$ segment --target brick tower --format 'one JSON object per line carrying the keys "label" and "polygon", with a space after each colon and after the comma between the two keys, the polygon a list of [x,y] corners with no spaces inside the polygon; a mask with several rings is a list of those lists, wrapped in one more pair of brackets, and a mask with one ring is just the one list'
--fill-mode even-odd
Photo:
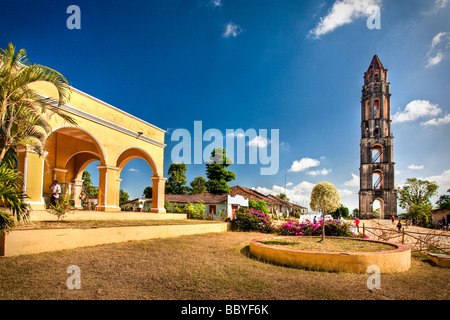
{"label": "brick tower", "polygon": [[360,177],[359,208],[361,217],[369,218],[372,214],[374,200],[380,202],[380,218],[389,218],[397,213],[397,197],[394,180],[395,172],[393,157],[393,137],[391,131],[391,113],[389,83],[387,77],[388,69],[384,68],[377,55],[375,55],[367,71],[364,75],[364,85],[362,90],[361,111],[361,132],[360,155]]}

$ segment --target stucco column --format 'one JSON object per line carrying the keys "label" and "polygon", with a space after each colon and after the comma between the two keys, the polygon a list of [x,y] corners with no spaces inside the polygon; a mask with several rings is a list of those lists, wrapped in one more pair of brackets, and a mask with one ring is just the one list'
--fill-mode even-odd
{"label": "stucco column", "polygon": [[82,206],[80,196],[82,189],[82,187],[84,180],[80,179],[74,179],[74,198],[75,208],[81,210],[82,208]]}
{"label": "stucco column", "polygon": [[120,211],[120,207],[115,204],[115,201],[119,196],[116,191],[116,180],[119,174],[119,168],[110,166],[102,165],[97,166],[99,173],[99,182],[98,203],[96,209],[98,211]]}
{"label": "stucco column", "polygon": [[122,179],[118,178],[116,178],[115,189],[115,198],[114,205],[120,208],[120,185],[122,181]]}
{"label": "stucco column", "polygon": [[152,207],[149,212],[156,213],[166,213],[166,209],[164,208],[165,194],[165,185],[167,178],[161,177],[151,177],[153,183],[152,188]]}
{"label": "stucco column", "polygon": [[[19,149],[17,153],[18,163],[18,169],[23,175],[23,190],[28,197],[24,202],[30,204],[32,210],[45,210],[45,202],[43,196],[43,181],[44,161],[44,157],[41,157],[34,151],[24,147]],[[46,192],[50,192],[50,190],[46,190]]]}
{"label": "stucco column", "polygon": [[65,177],[68,171],[67,169],[61,168],[53,168],[53,180],[57,180],[60,183],[65,183]]}

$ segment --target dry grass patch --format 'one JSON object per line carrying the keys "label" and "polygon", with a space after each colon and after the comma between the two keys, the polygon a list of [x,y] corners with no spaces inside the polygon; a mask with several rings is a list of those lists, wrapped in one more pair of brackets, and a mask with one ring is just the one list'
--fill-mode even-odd
{"label": "dry grass patch", "polygon": [[282,238],[275,238],[259,241],[263,244],[270,246],[282,247],[290,249],[306,251],[325,252],[376,252],[387,251],[396,249],[396,247],[391,245],[382,243],[349,239],[326,238],[324,242],[318,242],[322,239],[319,237],[284,237]]}
{"label": "dry grass patch", "polygon": [[[411,270],[405,273],[381,275],[381,290],[369,291],[366,285],[368,275],[361,274],[318,272],[278,266],[262,262],[248,255],[248,246],[250,241],[267,235],[257,233],[227,232],[173,238],[130,242],[25,256],[0,258],[0,299],[147,299],[180,300],[189,299],[226,300],[230,299],[261,300],[347,299],[450,299],[448,281],[450,270],[434,266],[422,257],[413,257]],[[66,284],[69,275],[66,271],[69,265],[78,265],[81,270],[81,290],[68,290]]]}

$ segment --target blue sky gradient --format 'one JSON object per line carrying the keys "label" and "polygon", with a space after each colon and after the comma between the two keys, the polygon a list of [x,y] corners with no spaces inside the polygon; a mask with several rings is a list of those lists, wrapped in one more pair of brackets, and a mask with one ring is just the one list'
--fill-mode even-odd
{"label": "blue sky gradient", "polygon": [[[176,142],[171,142],[171,132],[180,127],[193,132],[194,121],[202,121],[203,129],[216,128],[225,134],[226,129],[280,129],[280,164],[278,174],[266,177],[260,174],[261,165],[233,165],[229,168],[238,176],[230,185],[238,184],[265,192],[279,193],[287,185],[288,198],[302,205],[309,206],[309,196],[313,185],[321,181],[330,181],[340,190],[343,204],[352,210],[358,206],[358,185],[353,175],[359,175],[360,105],[363,76],[375,53],[389,71],[394,141],[394,160],[396,164],[396,183],[400,185],[409,177],[432,178],[440,185],[440,195],[450,188],[449,114],[450,28],[450,4],[448,0],[384,0],[307,1],[289,0],[232,0],[72,1],[2,1],[0,37],[2,48],[11,42],[18,48],[25,48],[33,62],[49,66],[63,73],[74,87],[166,130],[165,175],[171,162],[171,151]],[[122,187],[132,198],[141,196],[144,187],[151,184],[151,168],[142,160],[132,160],[122,171]],[[369,29],[366,24],[369,15],[364,10],[370,3],[381,6],[381,29]],[[68,5],[78,5],[81,10],[81,30],[69,30],[66,26]],[[198,176],[205,176],[205,164],[188,165],[187,177],[188,183]],[[301,171],[289,171],[293,163],[305,158],[316,160],[319,164]],[[314,32],[320,24],[327,25],[329,31],[317,37]],[[88,167],[95,180],[97,175],[95,165]]]}

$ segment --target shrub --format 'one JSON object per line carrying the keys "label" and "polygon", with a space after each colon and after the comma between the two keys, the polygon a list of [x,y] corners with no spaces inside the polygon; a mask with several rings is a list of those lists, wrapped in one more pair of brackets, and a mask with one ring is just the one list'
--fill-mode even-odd
{"label": "shrub", "polygon": [[[276,231],[281,235],[290,236],[298,236],[302,235],[307,236],[320,236],[322,233],[322,220],[319,220],[316,224],[308,220],[304,223],[298,223],[292,220],[291,220],[278,227]],[[337,220],[326,220],[325,223],[325,232],[326,236],[352,237],[353,235],[350,229],[351,225],[349,223],[341,222]]]}
{"label": "shrub", "polygon": [[257,201],[249,200],[249,209],[254,209],[260,211],[264,213],[269,213],[269,211],[267,208],[267,204],[263,200]]}
{"label": "shrub", "polygon": [[51,214],[53,214],[57,216],[59,220],[64,217],[66,213],[70,210],[70,202],[71,198],[69,196],[65,195],[60,195],[59,199],[56,200],[56,204],[55,205],[51,205],[48,210]]}
{"label": "shrub", "polygon": [[187,218],[190,219],[204,219],[204,217],[205,205],[201,202],[195,204],[189,203],[183,207],[183,212],[187,214]]}
{"label": "shrub", "polygon": [[233,220],[233,224],[238,230],[243,231],[255,231],[259,232],[268,233],[275,231],[271,221],[271,220],[268,214],[263,212],[259,210],[251,209],[239,209],[235,214],[235,219]]}

